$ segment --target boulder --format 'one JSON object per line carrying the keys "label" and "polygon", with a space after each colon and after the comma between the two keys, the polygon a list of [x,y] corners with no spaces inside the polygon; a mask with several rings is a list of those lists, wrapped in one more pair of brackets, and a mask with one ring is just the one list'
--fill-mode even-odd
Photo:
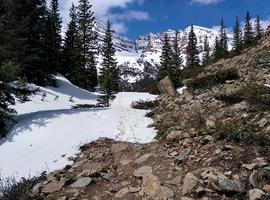
{"label": "boulder", "polygon": [[140,165],[150,159],[153,155],[151,154],[145,154],[143,155],[134,161],[135,164]]}
{"label": "boulder", "polygon": [[228,193],[241,193],[245,192],[245,187],[243,183],[239,181],[235,180],[232,180],[228,178],[224,177],[223,176],[220,180],[219,178],[219,189],[221,192]]}
{"label": "boulder", "polygon": [[183,183],[182,192],[185,196],[185,194],[190,194],[195,188],[198,184],[199,183],[199,179],[191,173],[187,173],[185,176]]}
{"label": "boulder", "polygon": [[93,180],[92,178],[88,177],[84,177],[79,179],[71,185],[71,187],[76,188],[82,188],[88,186]]}
{"label": "boulder", "polygon": [[166,77],[159,82],[158,87],[161,93],[169,96],[175,96],[177,93],[175,88],[169,76]]}
{"label": "boulder", "polygon": [[60,191],[63,187],[65,185],[65,181],[59,181],[55,182],[52,182],[48,184],[44,187],[42,188],[41,192],[47,194],[49,194]]}

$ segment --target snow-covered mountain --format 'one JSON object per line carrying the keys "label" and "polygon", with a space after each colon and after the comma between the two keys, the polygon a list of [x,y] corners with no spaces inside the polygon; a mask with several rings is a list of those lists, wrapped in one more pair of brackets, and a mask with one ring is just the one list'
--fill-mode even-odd
{"label": "snow-covered mountain", "polygon": [[[121,74],[123,85],[130,87],[133,84],[146,78],[153,78],[156,74],[158,70],[160,63],[160,59],[162,44],[162,38],[166,32],[172,41],[175,35],[175,30],[167,30],[169,31],[153,34],[155,33],[151,33],[144,35],[139,36],[135,41],[130,40],[127,38],[116,33],[114,33],[114,43],[117,50],[116,56]],[[217,30],[198,26],[194,26],[194,31],[197,37],[198,44],[198,48],[200,52],[200,57],[202,57],[203,45],[204,38],[207,34],[211,48],[213,48],[215,41],[215,39],[219,34]],[[186,55],[185,51],[188,41],[188,35],[190,31],[191,27],[189,27],[183,30],[179,30],[179,41],[180,47],[182,51],[182,56],[185,62]],[[105,32],[105,27],[106,27],[103,23],[98,21],[97,24],[97,30],[99,38],[99,46],[101,46],[101,42]],[[233,36],[230,34],[228,34],[229,42],[229,48],[231,48],[231,44]]]}

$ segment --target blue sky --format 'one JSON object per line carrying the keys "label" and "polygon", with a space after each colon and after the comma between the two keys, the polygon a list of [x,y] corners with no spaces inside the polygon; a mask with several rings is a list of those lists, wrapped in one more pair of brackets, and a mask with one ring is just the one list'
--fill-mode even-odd
{"label": "blue sky", "polygon": [[[220,19],[223,15],[227,28],[233,27],[236,15],[238,15],[243,22],[247,10],[249,10],[253,18],[258,14],[259,14],[266,25],[270,20],[270,0],[89,0],[92,5],[97,18],[104,21],[108,19],[112,21],[116,31],[125,35],[129,38],[134,39],[139,35],[151,32],[155,33],[171,29],[183,29],[192,24],[208,27],[213,27],[219,25]],[[78,0],[59,0],[63,19],[65,23],[68,21],[68,10],[72,2],[76,4]]]}

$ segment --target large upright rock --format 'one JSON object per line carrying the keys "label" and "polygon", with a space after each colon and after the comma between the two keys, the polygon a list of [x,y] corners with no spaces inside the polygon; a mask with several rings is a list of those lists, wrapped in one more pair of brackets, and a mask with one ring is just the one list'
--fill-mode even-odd
{"label": "large upright rock", "polygon": [[159,89],[161,93],[169,96],[175,96],[177,93],[175,88],[170,78],[168,77],[170,76],[166,76],[165,78],[160,81],[158,87],[159,85]]}

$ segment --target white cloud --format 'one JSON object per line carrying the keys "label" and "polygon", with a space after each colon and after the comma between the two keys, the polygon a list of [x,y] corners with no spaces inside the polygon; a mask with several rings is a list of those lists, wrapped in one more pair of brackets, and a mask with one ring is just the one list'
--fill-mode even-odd
{"label": "white cloud", "polygon": [[[113,22],[113,27],[117,32],[124,33],[127,31],[127,27],[125,25],[125,21],[129,20],[147,20],[150,18],[148,13],[147,13],[143,11],[131,11],[117,14],[113,14],[112,15],[111,10],[115,8],[119,8],[123,9],[127,8],[130,4],[134,3],[138,3],[140,5],[144,4],[144,0],[89,0],[90,4],[94,5],[93,6],[92,10],[95,12],[95,16],[99,19],[103,21],[109,19]],[[79,0],[59,0],[61,15],[63,20],[64,30],[66,29],[66,24],[68,23],[69,19],[69,10],[73,2],[76,6],[77,5]],[[47,0],[48,2],[51,0]]]}
{"label": "white cloud", "polygon": [[116,23],[118,22],[112,24],[112,26],[113,30],[118,33],[123,34],[127,32],[128,30],[128,29],[124,23]]}
{"label": "white cloud", "polygon": [[127,21],[134,20],[150,20],[150,17],[148,13],[144,11],[131,10],[131,11],[126,12],[118,14],[114,14],[110,16],[110,19],[113,20],[129,20]]}
{"label": "white cloud", "polygon": [[197,3],[205,5],[213,4],[218,3],[223,1],[225,0],[192,0],[191,3]]}

